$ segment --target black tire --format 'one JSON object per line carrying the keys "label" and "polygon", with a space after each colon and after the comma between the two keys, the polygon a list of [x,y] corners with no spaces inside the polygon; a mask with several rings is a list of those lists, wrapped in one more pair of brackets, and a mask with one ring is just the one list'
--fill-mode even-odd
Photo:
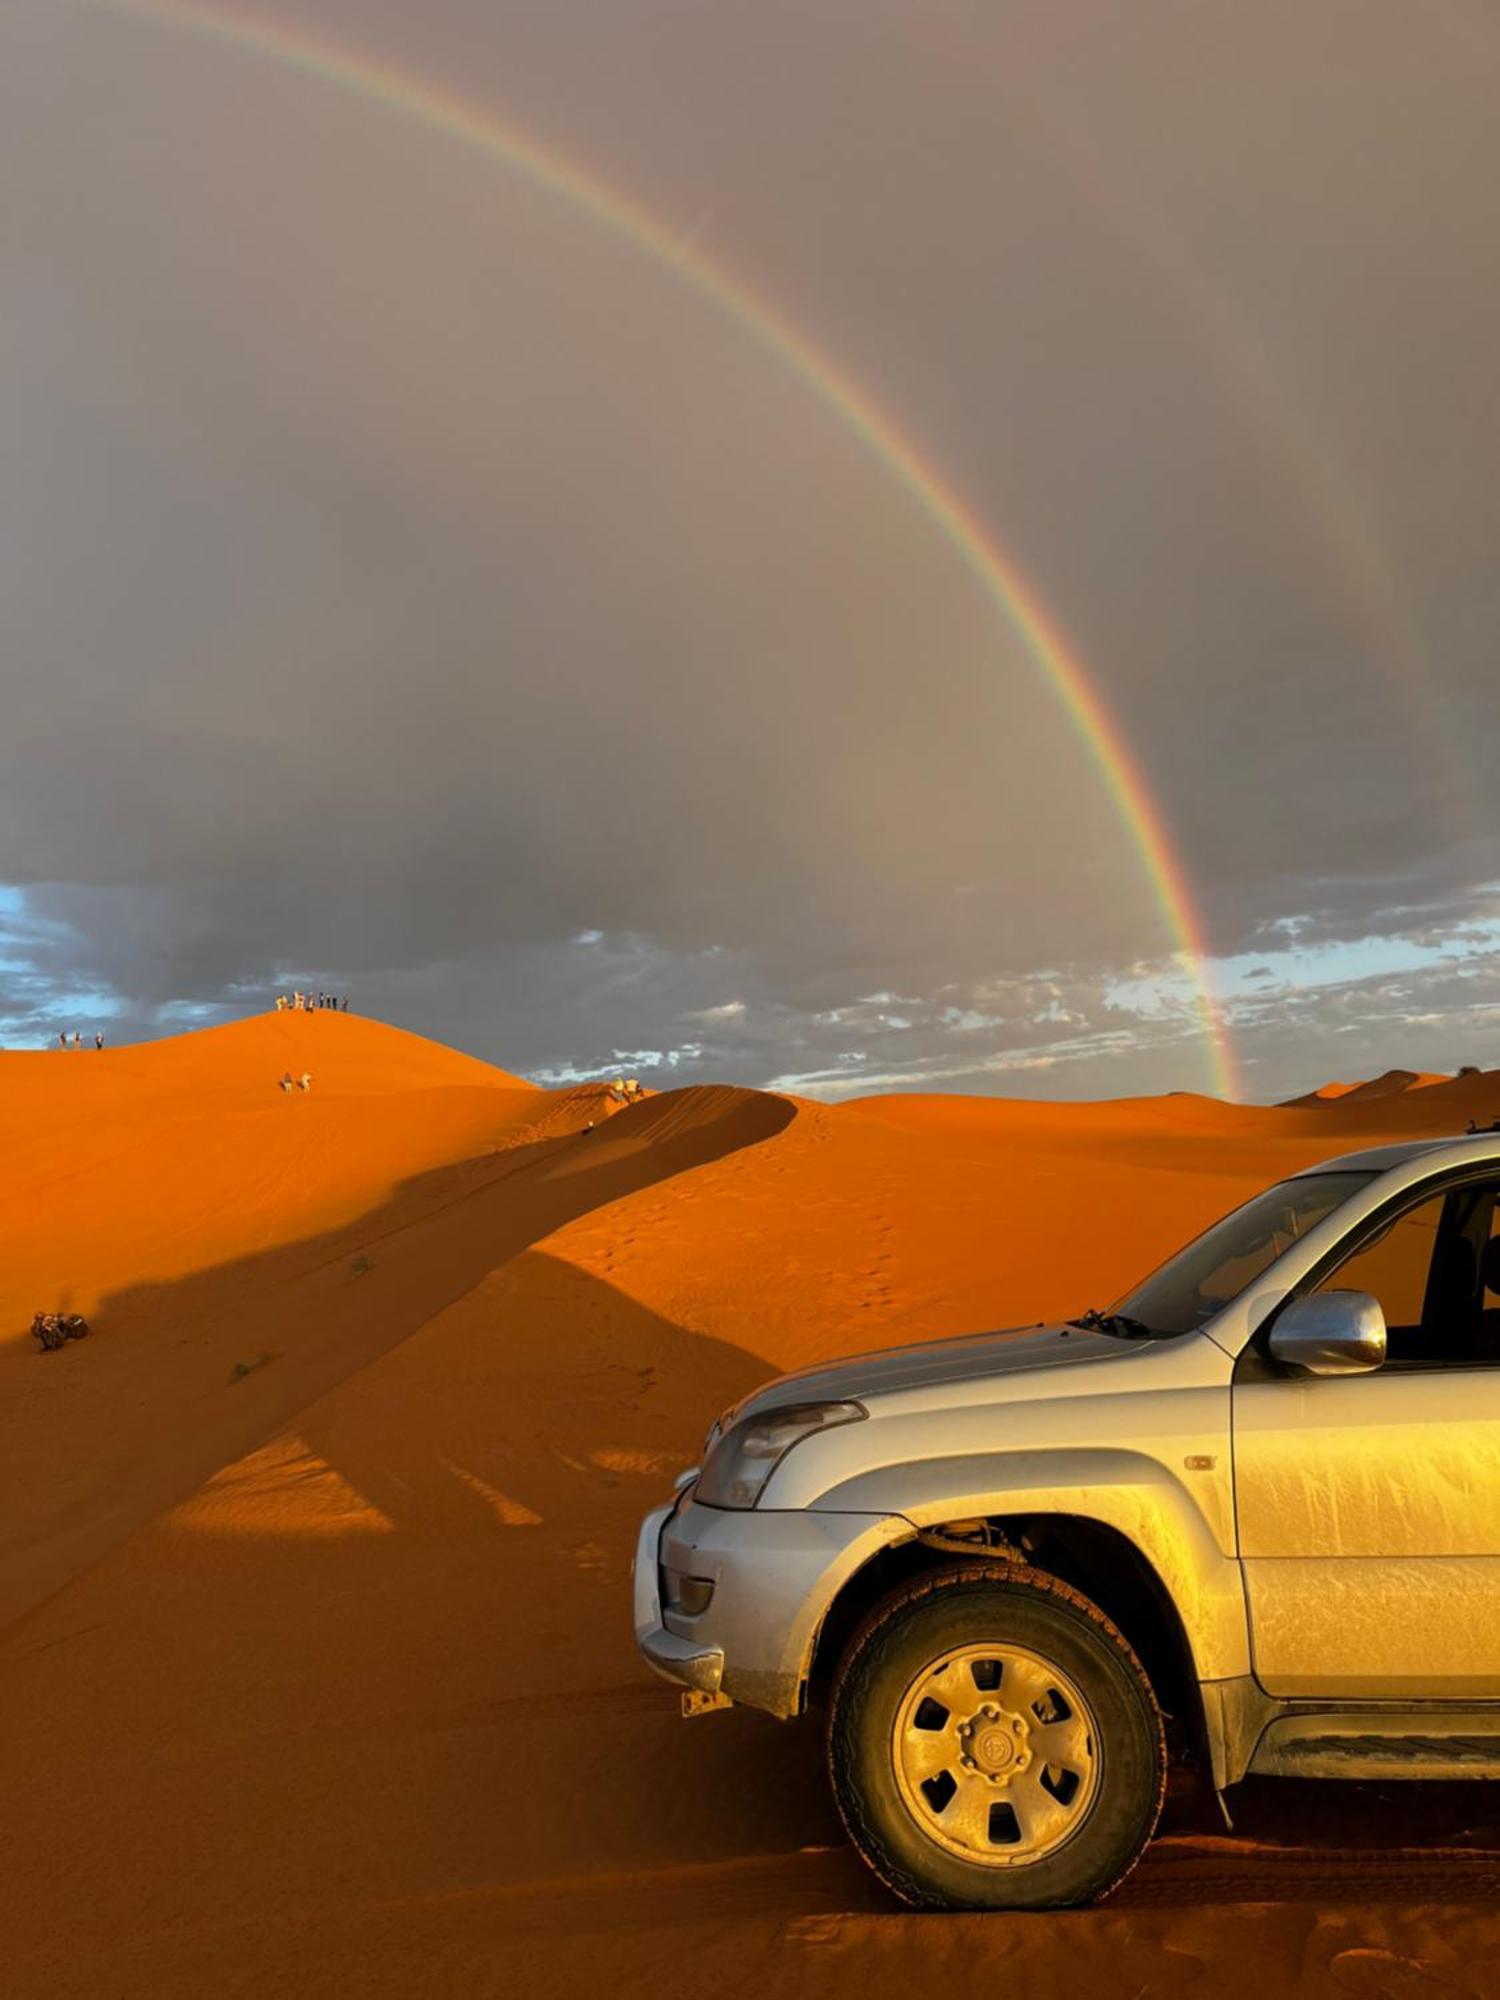
{"label": "black tire", "polygon": [[[1018,1563],[997,1562],[935,1571],[885,1600],[864,1620],[842,1659],[832,1692],[828,1736],[829,1774],[848,1835],[873,1872],[902,1900],[917,1907],[956,1909],[1039,1909],[1089,1903],[1110,1892],[1131,1872],[1155,1829],[1165,1789],[1166,1753],[1161,1713],[1150,1684],[1127,1640],[1097,1606],[1062,1581]],[[1022,1648],[1068,1676],[1093,1714],[1089,1742],[1097,1764],[1088,1803],[1060,1845],[1033,1861],[991,1865],[962,1858],[929,1833],[902,1795],[893,1739],[901,1704],[926,1668],[945,1652],[990,1645]]]}

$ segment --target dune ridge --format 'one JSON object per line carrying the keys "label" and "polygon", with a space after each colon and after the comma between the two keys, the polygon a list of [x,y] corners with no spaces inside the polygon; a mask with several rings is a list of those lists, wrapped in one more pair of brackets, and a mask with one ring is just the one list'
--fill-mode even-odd
{"label": "dune ridge", "polygon": [[1419,1072],[1396,1068],[1364,1081],[1327,1083],[1310,1092],[1287,1101],[1286,1108],[1308,1106],[1315,1107],[1335,1102],[1366,1104],[1374,1100],[1386,1099],[1429,1089],[1434,1086],[1458,1083],[1469,1085],[1472,1080],[1445,1073]]}

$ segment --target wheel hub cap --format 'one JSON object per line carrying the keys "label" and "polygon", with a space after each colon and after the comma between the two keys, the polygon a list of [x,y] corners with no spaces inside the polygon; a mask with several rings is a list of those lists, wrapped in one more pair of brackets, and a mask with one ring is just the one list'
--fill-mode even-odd
{"label": "wheel hub cap", "polygon": [[1012,1771],[1026,1768],[1030,1761],[1025,1742],[1028,1730],[1024,1716],[1007,1713],[987,1703],[977,1714],[961,1725],[958,1731],[962,1762],[996,1780],[1008,1777]]}
{"label": "wheel hub cap", "polygon": [[895,1775],[903,1803],[926,1835],[963,1859],[998,1868],[1032,1864],[1055,1852],[1082,1826],[1098,1790],[1099,1762],[1095,1722],[1080,1689],[1055,1664],[1024,1648],[991,1644],[946,1653],[915,1676],[897,1707],[892,1746]]}

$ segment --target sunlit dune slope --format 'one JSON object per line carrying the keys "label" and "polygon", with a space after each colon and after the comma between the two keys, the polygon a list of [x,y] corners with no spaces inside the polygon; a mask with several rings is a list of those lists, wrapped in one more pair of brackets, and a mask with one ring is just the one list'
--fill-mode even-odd
{"label": "sunlit dune slope", "polygon": [[1296,1108],[1309,1107],[1336,1101],[1358,1088],[1356,1083],[1337,1081],[1328,1081],[1311,1091],[1283,1101],[1281,1108]]}
{"label": "sunlit dune slope", "polygon": [[1359,1102],[1402,1095],[1452,1080],[1443,1073],[1414,1072],[1402,1069],[1392,1069],[1376,1077],[1350,1086],[1341,1096]]}
{"label": "sunlit dune slope", "polygon": [[[0,1264],[0,1339],[41,1307],[95,1312],[110,1291],[151,1279],[168,1280],[226,1257],[288,1242],[363,1213],[411,1173],[457,1161],[536,1121],[548,1106],[545,1094],[497,1069],[384,1025],[330,1013],[269,1015],[175,1039],[112,1051],[65,1050],[0,1054],[0,1158],[5,1159],[3,1224],[9,1253]],[[277,1087],[287,1073],[312,1078],[308,1092]]]}
{"label": "sunlit dune slope", "polygon": [[149,1042],[118,1047],[0,1051],[0,1120],[7,1120],[39,1090],[51,1101],[74,1103],[80,1093],[123,1100],[132,1090],[223,1103],[258,1094],[285,1071],[312,1071],[323,1093],[394,1092],[462,1083],[533,1091],[536,1087],[483,1061],[388,1024],[334,1011],[272,1011],[222,1025]]}
{"label": "sunlit dune slope", "polygon": [[1402,1069],[1392,1069],[1368,1080],[1352,1082],[1329,1082],[1308,1093],[1290,1100],[1282,1108],[1320,1108],[1337,1102],[1360,1106],[1417,1092],[1426,1092],[1439,1085],[1458,1084],[1458,1095],[1466,1101],[1484,1094],[1485,1087],[1482,1076],[1474,1072],[1462,1078],[1443,1073],[1416,1072]]}

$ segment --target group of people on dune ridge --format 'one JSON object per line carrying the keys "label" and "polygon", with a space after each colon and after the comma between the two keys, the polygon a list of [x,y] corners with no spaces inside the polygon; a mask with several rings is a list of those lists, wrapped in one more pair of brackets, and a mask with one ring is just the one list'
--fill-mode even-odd
{"label": "group of people on dune ridge", "polygon": [[[616,1079],[607,1086],[606,1097],[611,1110],[644,1101],[645,1090],[637,1078],[625,1079]],[[591,1117],[581,1128],[583,1133],[590,1133],[595,1129],[596,1121]]]}
{"label": "group of people on dune ridge", "polygon": [[275,1011],[310,1011],[328,1010],[347,1013],[349,1004],[347,996],[341,998],[320,990],[315,995],[310,992],[295,991],[290,995],[278,994],[275,1001]]}
{"label": "group of people on dune ridge", "polygon": [[[65,1049],[71,1047],[78,1050],[84,1046],[81,1031],[73,1031],[71,1039],[67,1030],[60,1030],[58,1036],[58,1046]],[[104,1045],[104,1036],[102,1031],[96,1030],[93,1036],[93,1045],[96,1050],[102,1050]]]}

